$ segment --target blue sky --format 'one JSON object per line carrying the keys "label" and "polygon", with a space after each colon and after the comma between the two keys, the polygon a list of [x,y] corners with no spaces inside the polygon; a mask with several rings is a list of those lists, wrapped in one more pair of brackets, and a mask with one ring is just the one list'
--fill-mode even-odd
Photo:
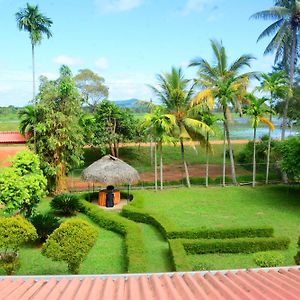
{"label": "blue sky", "polygon": [[[267,44],[267,40],[256,43],[258,35],[270,22],[248,20],[253,13],[273,6],[273,0],[104,0],[49,0],[31,2],[31,4],[38,4],[40,11],[53,21],[52,31],[53,37],[49,40],[44,38],[41,44],[36,47],[36,65],[37,77],[42,74],[51,79],[56,79],[60,64],[68,64],[75,76],[79,69],[88,68],[104,77],[110,91],[109,98],[113,100],[130,98],[149,99],[153,96],[146,84],[155,84],[155,75],[164,71],[169,71],[172,66],[182,66],[188,79],[196,76],[196,69],[186,68],[190,60],[198,56],[211,60],[212,56],[209,39],[222,40],[231,61],[241,55],[248,53],[253,54],[257,59],[253,64],[252,71],[269,71],[273,62],[273,56],[263,57],[263,51]],[[18,31],[14,15],[20,8],[25,7],[27,1],[15,0],[0,0],[1,7],[0,18],[1,31],[0,64],[0,106],[12,105],[23,106],[29,102],[32,94],[31,49],[28,33]]]}

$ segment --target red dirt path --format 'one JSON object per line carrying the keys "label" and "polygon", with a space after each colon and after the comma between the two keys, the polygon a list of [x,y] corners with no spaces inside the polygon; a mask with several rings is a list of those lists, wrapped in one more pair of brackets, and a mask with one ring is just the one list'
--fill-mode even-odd
{"label": "red dirt path", "polygon": [[[18,152],[27,148],[26,146],[8,146],[6,147],[0,147],[0,168],[3,167],[8,166],[10,158]],[[184,177],[184,171],[182,165],[178,164],[168,165],[164,166],[164,181],[179,180]],[[205,177],[205,165],[196,164],[198,165],[189,165],[189,172],[190,176],[195,177]],[[89,186],[89,184],[85,182],[81,182],[79,178],[68,178],[68,188],[85,188]],[[222,175],[222,165],[209,165],[209,176],[213,178],[217,177]],[[140,174],[142,181],[154,181],[154,176],[153,172],[147,172]],[[237,174],[241,175],[246,174],[250,174],[250,172],[236,166]],[[249,140],[233,140],[232,143],[235,144],[240,144],[247,143]],[[224,141],[212,141],[211,144],[222,144]],[[226,170],[226,174],[230,175],[230,171],[229,166]],[[137,144],[124,144],[127,146],[134,146]],[[149,144],[144,143],[140,146],[148,146]],[[186,144],[192,144],[191,142]]]}

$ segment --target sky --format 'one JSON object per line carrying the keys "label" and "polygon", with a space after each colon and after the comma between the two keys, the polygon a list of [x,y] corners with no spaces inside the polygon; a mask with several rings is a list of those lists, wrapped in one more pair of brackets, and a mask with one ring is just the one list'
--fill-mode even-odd
{"label": "sky", "polygon": [[[273,6],[273,0],[83,0],[41,0],[28,3],[38,5],[41,12],[53,21],[51,29],[53,35],[49,40],[45,37],[35,50],[36,60],[37,86],[39,76],[43,75],[51,79],[57,79],[60,65],[67,64],[75,75],[82,69],[88,68],[103,77],[109,89],[109,100],[118,100],[134,98],[157,101],[147,85],[155,85],[157,74],[170,71],[172,66],[182,67],[187,78],[196,78],[196,68],[188,68],[189,61],[197,56],[212,61],[211,39],[222,40],[230,62],[243,54],[253,54],[256,58],[252,65],[252,71],[270,72],[274,56],[262,56],[268,40],[257,42],[257,37],[270,23],[266,21],[250,20],[249,17],[254,13]],[[1,9],[0,16],[0,106],[23,106],[29,103],[32,97],[32,68],[30,39],[27,32],[19,31],[16,24],[15,13],[25,6],[28,1],[14,0],[0,0]]]}

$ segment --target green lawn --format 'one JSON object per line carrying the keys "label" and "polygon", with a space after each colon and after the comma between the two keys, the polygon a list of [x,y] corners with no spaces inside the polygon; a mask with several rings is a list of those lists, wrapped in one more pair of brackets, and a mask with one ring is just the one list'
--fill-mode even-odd
{"label": "green lawn", "polygon": [[18,131],[19,121],[17,120],[0,120],[0,131]]}
{"label": "green lawn", "polygon": [[[251,226],[268,225],[274,227],[274,236],[288,236],[291,240],[290,248],[286,251],[282,252],[285,258],[285,265],[294,265],[293,257],[296,253],[297,249],[297,240],[300,234],[300,189],[281,186],[265,186],[253,188],[249,187],[201,188],[165,190],[161,192],[143,191],[135,191],[134,195],[144,197],[144,204],[146,209],[159,213],[172,222],[180,229],[187,229],[203,227],[207,227],[212,228],[216,227]],[[208,254],[206,255],[189,255],[188,258],[197,269],[201,268],[216,269],[257,267],[253,261],[253,254],[248,255],[246,254]]]}

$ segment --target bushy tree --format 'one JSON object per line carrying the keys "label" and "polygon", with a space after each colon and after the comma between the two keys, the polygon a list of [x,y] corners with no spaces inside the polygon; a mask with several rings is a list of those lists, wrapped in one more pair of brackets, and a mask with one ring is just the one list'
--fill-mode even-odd
{"label": "bushy tree", "polygon": [[107,100],[103,100],[99,105],[98,103],[95,114],[95,124],[93,144],[95,146],[102,146],[102,148],[109,145],[111,155],[118,157],[119,151],[119,144],[122,142],[127,142],[133,140],[135,131],[135,121],[132,114],[126,109],[122,109],[113,103]]}
{"label": "bushy tree", "polygon": [[40,168],[39,157],[29,150],[25,150],[18,153],[12,161],[12,165],[4,170],[0,175],[0,203],[5,204],[5,211],[9,213],[18,210],[25,214],[26,217],[30,217],[35,207],[46,194],[45,192],[46,186],[46,180]]}
{"label": "bushy tree", "polygon": [[48,180],[48,189],[57,192],[64,190],[66,188],[65,177],[69,170],[75,166],[79,166],[82,162],[81,158],[83,153],[82,147],[84,143],[82,129],[79,122],[81,114],[80,101],[80,97],[75,85],[70,69],[63,65],[60,69],[60,77],[56,80],[49,80],[45,77],[41,78],[40,91],[37,97],[38,99],[37,109],[38,121],[36,128],[37,152],[40,158],[43,170]]}
{"label": "bushy tree", "polygon": [[95,243],[97,236],[97,232],[96,228],[85,221],[76,219],[70,220],[65,222],[49,236],[46,242],[42,248],[42,254],[47,257],[55,261],[65,261],[68,265],[69,272],[73,274],[78,274],[79,272],[80,265],[86,257],[88,253]]}
{"label": "bushy tree", "polygon": [[282,170],[287,173],[289,179],[295,181],[299,181],[300,179],[300,154],[299,156],[300,150],[300,136],[295,136],[293,137],[289,137],[287,140],[279,142],[278,143],[275,148],[276,153],[277,152],[280,165]]}
{"label": "bushy tree", "polygon": [[0,264],[6,271],[7,275],[11,275],[19,266],[18,256],[17,255],[20,247],[25,243],[30,240],[36,240],[37,236],[36,230],[32,224],[21,216],[14,217],[0,217],[0,251],[1,249],[0,258]]}

